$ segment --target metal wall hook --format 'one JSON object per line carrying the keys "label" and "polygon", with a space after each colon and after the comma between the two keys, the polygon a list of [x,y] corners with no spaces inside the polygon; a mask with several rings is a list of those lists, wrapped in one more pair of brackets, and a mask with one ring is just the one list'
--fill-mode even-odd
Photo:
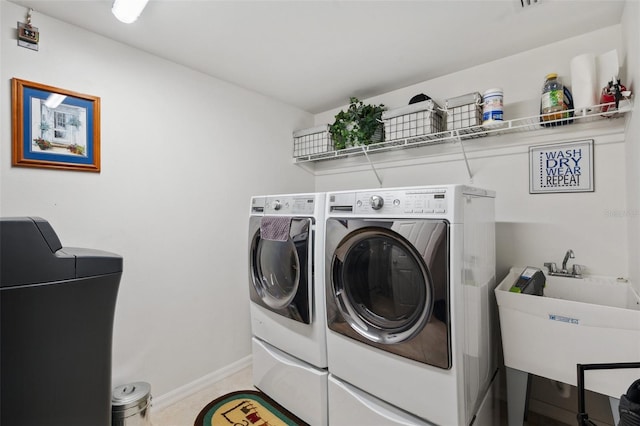
{"label": "metal wall hook", "polygon": [[382,187],[382,181],[370,158],[369,158],[366,147],[364,146],[362,146],[362,150],[374,174],[379,183],[380,187]]}
{"label": "metal wall hook", "polygon": [[466,167],[470,182],[471,184],[473,181],[473,177],[469,164],[467,155],[464,146],[464,144],[458,130],[454,130],[454,136],[456,139],[460,144]]}

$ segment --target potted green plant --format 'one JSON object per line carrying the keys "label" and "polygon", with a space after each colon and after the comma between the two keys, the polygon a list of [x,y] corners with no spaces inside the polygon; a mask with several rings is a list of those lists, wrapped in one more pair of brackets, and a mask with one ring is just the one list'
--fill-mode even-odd
{"label": "potted green plant", "polygon": [[355,97],[351,97],[349,107],[345,110],[340,111],[335,117],[334,123],[329,125],[329,133],[331,134],[335,149],[338,150],[354,146],[365,145],[382,141],[383,131],[382,112],[386,110],[384,104],[376,105],[365,104]]}

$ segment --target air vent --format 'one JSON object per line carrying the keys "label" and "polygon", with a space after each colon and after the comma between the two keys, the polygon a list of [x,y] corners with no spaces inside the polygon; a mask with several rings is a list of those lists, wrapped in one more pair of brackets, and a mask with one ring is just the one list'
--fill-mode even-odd
{"label": "air vent", "polygon": [[528,7],[533,6],[540,3],[542,1],[540,0],[520,0],[521,2],[522,7],[524,8]]}

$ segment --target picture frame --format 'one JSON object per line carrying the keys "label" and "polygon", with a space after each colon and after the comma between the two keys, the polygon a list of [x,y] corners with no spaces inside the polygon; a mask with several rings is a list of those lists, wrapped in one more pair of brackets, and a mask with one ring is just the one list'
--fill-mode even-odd
{"label": "picture frame", "polygon": [[529,147],[530,167],[529,190],[530,194],[556,193],[595,192],[594,182],[594,139],[584,140],[535,146]]}
{"label": "picture frame", "polygon": [[96,172],[100,172],[100,97],[94,96],[16,78],[12,78],[12,166]]}

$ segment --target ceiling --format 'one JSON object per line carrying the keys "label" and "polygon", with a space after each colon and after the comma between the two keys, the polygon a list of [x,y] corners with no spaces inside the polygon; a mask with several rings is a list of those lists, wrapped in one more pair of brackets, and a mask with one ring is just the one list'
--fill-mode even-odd
{"label": "ceiling", "polygon": [[112,0],[10,0],[17,4],[34,9],[32,24],[38,27],[38,14],[45,14],[234,84],[263,94],[313,113],[323,112],[347,104],[350,95],[363,99],[517,53],[621,22],[624,0],[541,0],[536,4],[523,8],[519,0],[447,0],[379,1],[351,0],[333,1],[293,0],[285,1],[263,0],[151,0],[138,20],[132,24],[121,24],[110,12]]}

